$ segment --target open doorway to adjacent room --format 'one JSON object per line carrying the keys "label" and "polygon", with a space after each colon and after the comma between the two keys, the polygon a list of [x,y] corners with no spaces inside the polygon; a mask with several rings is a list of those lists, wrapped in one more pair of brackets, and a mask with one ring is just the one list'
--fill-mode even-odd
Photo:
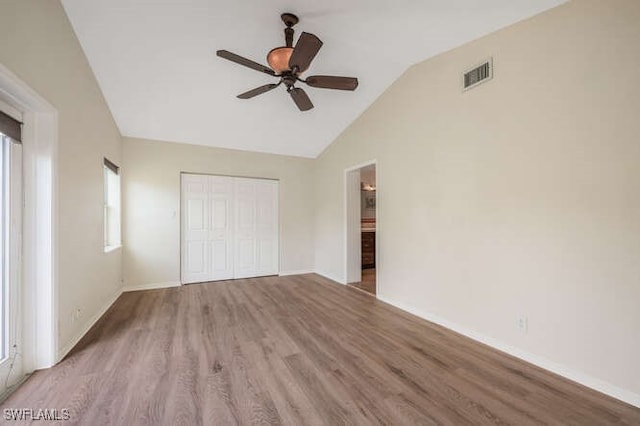
{"label": "open doorway to adjacent room", "polygon": [[374,295],[377,293],[377,276],[376,272],[377,246],[377,200],[376,163],[372,162],[352,169],[347,170],[346,183],[347,237],[347,267],[346,280],[347,284]]}

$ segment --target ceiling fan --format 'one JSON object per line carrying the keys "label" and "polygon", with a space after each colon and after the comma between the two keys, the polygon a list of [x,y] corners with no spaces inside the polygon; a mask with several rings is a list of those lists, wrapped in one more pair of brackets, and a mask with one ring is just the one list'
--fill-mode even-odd
{"label": "ceiling fan", "polygon": [[217,56],[247,67],[270,75],[280,79],[278,83],[267,84],[238,95],[239,99],[248,99],[267,92],[283,84],[297,106],[302,111],[313,109],[313,104],[304,90],[294,85],[299,81],[311,87],[344,90],[355,90],[358,85],[358,79],[351,77],[329,76],[320,75],[312,76],[302,79],[301,74],[307,70],[323,44],[319,38],[310,33],[303,32],[293,48],[293,41],[294,31],[292,27],[298,23],[298,17],[290,13],[283,13],[281,18],[285,25],[285,46],[275,48],[270,51],[267,56],[268,67],[225,50],[217,50]]}

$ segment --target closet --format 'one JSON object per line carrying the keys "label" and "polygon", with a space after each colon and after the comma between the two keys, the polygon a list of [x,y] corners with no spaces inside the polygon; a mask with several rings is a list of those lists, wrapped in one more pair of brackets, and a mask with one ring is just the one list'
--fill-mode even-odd
{"label": "closet", "polygon": [[272,275],[279,273],[278,209],[278,181],[274,180],[191,174],[182,173],[181,178],[181,280],[182,284]]}

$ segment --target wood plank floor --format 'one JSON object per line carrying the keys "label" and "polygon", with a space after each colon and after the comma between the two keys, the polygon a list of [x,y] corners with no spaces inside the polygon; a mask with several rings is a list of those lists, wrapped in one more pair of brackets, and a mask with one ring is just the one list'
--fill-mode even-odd
{"label": "wood plank floor", "polygon": [[351,283],[349,285],[374,295],[376,294],[376,269],[363,269],[361,273],[361,282]]}
{"label": "wood plank floor", "polygon": [[123,294],[64,361],[51,369],[35,372],[0,408],[69,408],[72,424],[161,425],[291,424],[457,424],[572,424],[577,425],[640,424],[640,410],[578,385],[385,304],[357,290],[331,282],[314,274],[229,281]]}

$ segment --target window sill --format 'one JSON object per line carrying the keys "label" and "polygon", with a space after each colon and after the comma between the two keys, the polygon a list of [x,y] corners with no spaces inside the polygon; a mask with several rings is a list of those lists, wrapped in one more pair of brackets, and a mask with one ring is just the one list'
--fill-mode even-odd
{"label": "window sill", "polygon": [[114,245],[112,246],[105,246],[104,248],[104,252],[107,253],[112,252],[121,248],[123,246],[119,245]]}

